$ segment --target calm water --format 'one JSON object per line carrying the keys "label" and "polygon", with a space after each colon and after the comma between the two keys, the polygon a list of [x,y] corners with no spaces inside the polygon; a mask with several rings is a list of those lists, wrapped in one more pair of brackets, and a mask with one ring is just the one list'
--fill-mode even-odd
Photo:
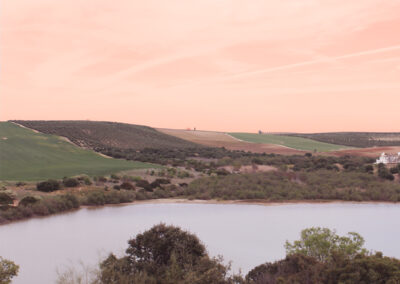
{"label": "calm water", "polygon": [[400,205],[388,204],[302,204],[271,206],[247,205],[181,204],[141,204],[95,209],[82,209],[73,213],[25,221],[8,225],[0,226],[0,255],[14,261],[20,265],[20,276],[12,283],[53,283],[57,276],[56,269],[77,264],[81,261],[87,265],[94,265],[110,252],[122,254],[126,248],[128,239],[160,222],[177,225],[198,235],[207,247],[210,254],[214,256],[222,254],[226,260],[232,260],[235,272],[240,268],[245,273],[253,267],[264,262],[276,260],[284,257],[284,241],[298,239],[300,230],[313,226],[322,226],[337,230],[341,234],[353,231],[360,233],[366,240],[366,248],[381,251],[386,255],[400,258]]}

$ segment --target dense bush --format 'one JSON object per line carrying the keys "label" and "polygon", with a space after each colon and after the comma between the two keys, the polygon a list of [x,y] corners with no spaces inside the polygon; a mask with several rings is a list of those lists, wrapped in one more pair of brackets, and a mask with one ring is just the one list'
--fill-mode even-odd
{"label": "dense bush", "polygon": [[141,234],[130,240],[126,255],[120,258],[111,255],[101,263],[100,267],[101,271],[101,283],[200,283],[233,283],[231,279],[227,277],[228,268],[221,263],[221,260],[210,258],[207,253],[204,246],[195,235],[186,232],[177,227],[160,224]]}
{"label": "dense bush", "polygon": [[293,200],[317,200],[321,199],[330,200],[377,201],[392,201],[396,202],[400,201],[400,184],[381,180],[377,177],[364,172],[341,172],[325,170],[319,170],[310,172],[306,171],[294,172],[278,171],[261,173],[235,174],[223,176],[204,177],[193,181],[188,187],[184,189],[183,194],[188,197],[198,199],[224,199],[228,200],[247,199],[261,199],[274,201]]}
{"label": "dense bush", "polygon": [[120,186],[121,189],[130,190],[134,190],[135,188],[133,184],[129,182],[123,182]]}
{"label": "dense bush", "polygon": [[284,259],[259,265],[251,270],[244,279],[239,275],[228,275],[229,267],[222,264],[222,258],[209,258],[204,246],[195,235],[184,231],[177,227],[160,224],[128,241],[129,245],[125,255],[119,258],[112,254],[100,263],[98,277],[92,283],[112,284],[123,283],[173,284],[177,283],[218,284],[307,284],[324,283],[328,284],[341,283],[389,283],[400,283],[400,260],[393,258],[385,257],[380,253],[371,254],[354,248],[354,240],[336,235],[334,231],[324,228],[312,228],[304,230],[300,242],[306,239],[306,248],[315,248],[327,257],[310,256],[307,250],[291,251]]}
{"label": "dense bush", "polygon": [[18,206],[29,206],[36,203],[40,201],[40,198],[33,196],[27,196],[23,198],[19,201]]}
{"label": "dense bush", "polygon": [[9,194],[5,192],[0,192],[0,206],[2,205],[6,205],[13,204],[14,198]]}
{"label": "dense bush", "polygon": [[13,278],[18,275],[19,267],[18,265],[17,265],[13,262],[9,260],[5,259],[0,256],[0,284],[7,284],[11,283],[12,279]]}
{"label": "dense bush", "polygon": [[136,186],[139,187],[140,187],[148,191],[152,191],[153,188],[150,183],[146,180],[140,180],[136,181]]}
{"label": "dense bush", "polygon": [[77,187],[79,185],[79,181],[77,179],[73,178],[65,178],[63,181],[63,185],[66,187]]}
{"label": "dense bush", "polygon": [[329,284],[338,283],[400,283],[400,260],[383,256],[380,252],[374,255],[357,255],[354,259],[350,259],[341,254],[333,253],[331,263],[323,263],[314,258],[300,254],[289,255],[283,260],[272,263],[267,263],[256,267],[247,274],[246,279],[250,284],[281,283],[300,283],[304,284],[325,283]]}
{"label": "dense bush", "polygon": [[38,191],[49,192],[55,191],[60,189],[60,183],[56,180],[49,179],[49,180],[37,183],[36,187]]}
{"label": "dense bush", "polygon": [[384,179],[390,180],[394,180],[394,176],[393,175],[385,165],[381,163],[381,164],[378,165],[378,176]]}

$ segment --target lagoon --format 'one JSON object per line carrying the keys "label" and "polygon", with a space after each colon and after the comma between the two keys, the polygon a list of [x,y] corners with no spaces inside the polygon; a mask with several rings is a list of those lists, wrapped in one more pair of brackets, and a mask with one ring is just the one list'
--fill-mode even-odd
{"label": "lagoon", "polygon": [[74,212],[42,218],[37,218],[0,226],[0,256],[12,260],[20,266],[20,274],[12,283],[54,283],[57,278],[57,269],[62,271],[71,266],[79,266],[80,262],[93,267],[111,252],[121,256],[127,247],[127,240],[161,222],[176,225],[197,235],[206,246],[211,256],[223,255],[226,261],[232,261],[232,268],[236,273],[240,268],[244,274],[257,265],[266,262],[280,259],[285,256],[284,244],[286,240],[292,241],[299,238],[300,231],[305,228],[315,226],[328,227],[342,234],[352,231],[360,233],[366,240],[365,246],[370,250],[381,251],[386,255],[400,258],[400,205],[384,203],[359,204],[354,203],[292,204],[266,205],[226,204],[153,203],[155,204],[134,204],[119,206],[110,206],[92,209],[84,208]]}

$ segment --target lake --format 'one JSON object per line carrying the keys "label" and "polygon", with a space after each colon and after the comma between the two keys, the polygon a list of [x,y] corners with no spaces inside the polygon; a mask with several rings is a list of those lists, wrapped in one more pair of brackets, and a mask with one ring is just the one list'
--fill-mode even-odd
{"label": "lake", "polygon": [[385,255],[400,258],[400,205],[392,204],[358,204],[348,203],[261,205],[227,204],[163,204],[155,203],[105,207],[93,209],[83,209],[70,213],[24,221],[0,226],[0,255],[15,262],[20,265],[20,273],[13,283],[53,283],[57,277],[57,269],[61,270],[81,262],[92,267],[111,252],[122,255],[127,246],[127,240],[161,222],[176,225],[196,234],[206,246],[211,256],[223,255],[226,260],[232,261],[232,266],[236,273],[240,267],[245,274],[255,266],[265,262],[280,259],[285,256],[284,244],[286,240],[292,241],[299,238],[300,231],[305,228],[315,226],[329,227],[342,234],[352,231],[360,233],[366,239],[366,247],[371,250],[382,251]]}

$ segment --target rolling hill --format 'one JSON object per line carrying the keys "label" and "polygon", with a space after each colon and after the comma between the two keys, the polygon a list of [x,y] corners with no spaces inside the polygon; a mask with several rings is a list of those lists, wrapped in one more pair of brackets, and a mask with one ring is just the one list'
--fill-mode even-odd
{"label": "rolling hill", "polygon": [[24,128],[10,122],[0,122],[0,180],[21,181],[33,181],[51,178],[59,178],[81,174],[94,175],[103,175],[131,169],[156,167],[153,165],[144,163],[121,160],[104,157],[90,150],[83,149],[57,136],[37,133],[29,129]]}
{"label": "rolling hill", "polygon": [[379,147],[400,146],[400,132],[375,133],[373,132],[332,132],[328,133],[299,134],[296,133],[290,134],[287,136],[300,137],[310,139],[322,142],[329,143],[337,144],[355,147]]}
{"label": "rolling hill", "polygon": [[228,133],[233,137],[240,140],[255,143],[259,143],[274,144],[283,146],[298,150],[309,151],[325,152],[330,151],[335,151],[343,149],[348,149],[349,147],[345,146],[327,143],[317,141],[310,139],[299,137],[294,137],[282,135],[265,134],[243,133]]}
{"label": "rolling hill", "polygon": [[105,148],[130,149],[141,150],[145,148],[164,149],[174,148],[173,149],[198,147],[199,145],[173,136],[162,133],[150,127],[123,123],[92,121],[23,121],[19,120],[14,122],[29,128],[34,129],[42,133],[52,134],[68,138],[72,142],[77,145],[83,147],[97,150]]}
{"label": "rolling hill", "polygon": [[298,154],[303,155],[305,151],[302,151],[274,144],[258,143],[253,143],[239,140],[223,132],[205,131],[198,130],[194,131],[190,130],[174,129],[157,129],[157,130],[166,134],[171,135],[196,143],[211,147],[223,147],[230,150],[248,151],[256,153],[270,153],[286,155],[293,155]]}

